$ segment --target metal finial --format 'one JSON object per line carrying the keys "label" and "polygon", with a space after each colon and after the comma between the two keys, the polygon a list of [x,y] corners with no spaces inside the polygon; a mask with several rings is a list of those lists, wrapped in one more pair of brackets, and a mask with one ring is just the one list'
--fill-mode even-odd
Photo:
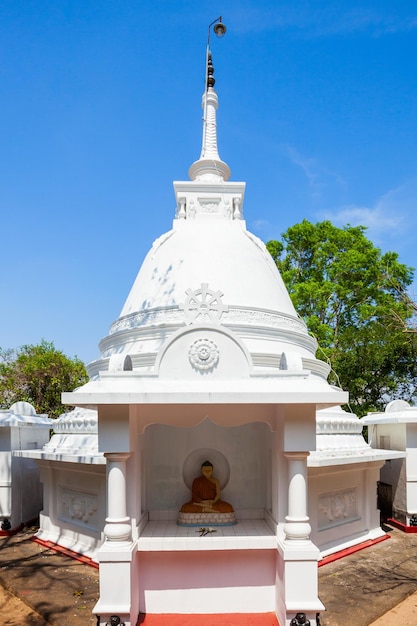
{"label": "metal finial", "polygon": [[214,68],[212,62],[212,56],[210,51],[208,52],[207,69],[207,83],[206,88],[213,88],[215,84],[214,72]]}

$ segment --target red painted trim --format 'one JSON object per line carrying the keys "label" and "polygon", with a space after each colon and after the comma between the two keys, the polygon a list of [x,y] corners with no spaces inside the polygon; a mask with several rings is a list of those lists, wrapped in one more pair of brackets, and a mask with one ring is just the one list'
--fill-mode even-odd
{"label": "red painted trim", "polygon": [[42,546],[59,553],[69,557],[82,563],[88,565],[97,569],[99,569],[99,564],[91,559],[91,558],[80,554],[73,551],[64,547],[58,545],[50,541],[43,540],[34,536],[30,539]]}
{"label": "red painted trim", "polygon": [[263,613],[261,614],[166,614],[140,614],[137,626],[228,626],[279,626],[275,613]]}
{"label": "red painted trim", "polygon": [[362,550],[369,547],[377,544],[390,538],[391,537],[387,534],[383,536],[372,540],[368,540],[332,554],[325,557],[320,561],[318,563],[318,567],[322,566],[340,559]]}
{"label": "red painted trim", "polygon": [[411,534],[417,533],[417,526],[412,526],[404,524],[401,522],[392,518],[388,518],[387,522],[396,528],[406,533]]}

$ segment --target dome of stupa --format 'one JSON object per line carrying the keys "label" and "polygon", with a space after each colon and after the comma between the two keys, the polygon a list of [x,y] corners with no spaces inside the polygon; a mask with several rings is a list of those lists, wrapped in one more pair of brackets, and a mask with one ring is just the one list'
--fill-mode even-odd
{"label": "dome of stupa", "polygon": [[[221,327],[231,333],[246,350],[253,371],[266,375],[280,369],[307,370],[323,379],[327,378],[329,366],[315,357],[316,340],[308,334],[306,326],[295,310],[277,267],[262,241],[247,230],[243,215],[245,183],[229,181],[230,169],[219,157],[217,146],[216,115],[219,100],[213,86],[208,86],[203,98],[204,119],[201,157],[189,168],[190,181],[174,182],[177,206],[172,229],[155,241],[144,261],[120,314],[110,328],[109,335],[100,341],[101,358],[89,364],[88,371],[91,379],[95,379],[101,371],[128,369],[151,375],[161,351],[172,338],[190,325]],[[125,356],[129,359],[129,368],[123,366]]]}

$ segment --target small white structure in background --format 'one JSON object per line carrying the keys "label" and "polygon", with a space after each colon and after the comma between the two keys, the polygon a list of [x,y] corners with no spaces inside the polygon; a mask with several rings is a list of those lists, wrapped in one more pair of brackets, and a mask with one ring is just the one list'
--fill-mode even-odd
{"label": "small white structure in background", "polygon": [[44,506],[40,514],[40,527],[36,536],[41,540],[50,541],[96,560],[97,551],[103,540],[103,529],[105,514],[106,476],[106,461],[102,453],[98,452],[98,438],[97,411],[85,408],[77,408],[52,421],[53,434],[49,442],[40,450],[25,452],[25,456],[37,461],[40,470],[40,474],[44,489]]}
{"label": "small white structure in background", "polygon": [[316,450],[311,452],[307,460],[308,468],[309,510],[312,529],[311,538],[320,550],[321,556],[325,556],[363,542],[385,536],[380,524],[380,512],[377,506],[376,491],[380,469],[384,464],[386,459],[402,460],[404,453],[387,449],[375,450],[364,440],[362,433],[364,421],[357,418],[354,414],[343,411],[340,406],[317,411],[316,442]]}
{"label": "small white structure in background", "polygon": [[2,530],[12,530],[36,518],[42,506],[42,488],[39,478],[39,471],[36,463],[19,455],[20,451],[39,449],[49,440],[49,432],[53,422],[46,415],[37,414],[33,406],[27,402],[16,402],[8,409],[0,411],[0,522]]}
{"label": "small white structure in background", "polygon": [[386,406],[385,412],[369,414],[361,420],[368,428],[368,436],[370,444],[374,449],[384,448],[404,451],[402,457],[388,461],[381,469],[378,491],[380,507],[386,517],[393,523],[407,532],[417,532],[417,407],[409,405],[405,400],[394,400]]}

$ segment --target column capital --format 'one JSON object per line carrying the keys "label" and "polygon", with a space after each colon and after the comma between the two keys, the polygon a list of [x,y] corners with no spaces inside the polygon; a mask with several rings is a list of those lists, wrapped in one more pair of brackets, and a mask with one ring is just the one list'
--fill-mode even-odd
{"label": "column capital", "polygon": [[117,462],[121,462],[125,461],[130,457],[132,453],[130,452],[106,452],[105,451],[104,456],[108,461]]}
{"label": "column capital", "polygon": [[311,452],[307,451],[284,451],[284,456],[289,459],[299,460],[303,460],[307,458]]}

